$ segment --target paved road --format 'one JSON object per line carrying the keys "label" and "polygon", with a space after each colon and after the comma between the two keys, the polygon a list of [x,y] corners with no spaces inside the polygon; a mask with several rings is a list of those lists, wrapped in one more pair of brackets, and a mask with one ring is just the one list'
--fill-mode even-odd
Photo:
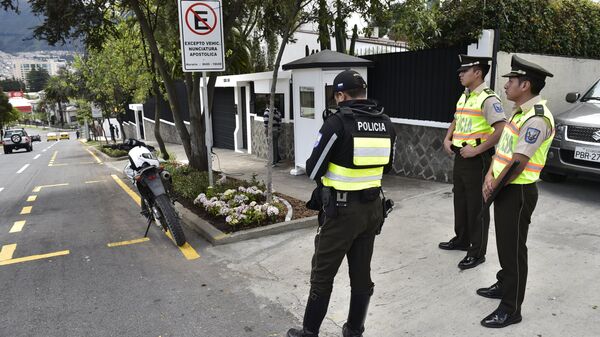
{"label": "paved road", "polygon": [[188,232],[189,252],[200,254],[199,258],[189,259],[156,227],[150,228],[149,241],[108,248],[109,243],[140,239],[146,227],[135,202],[116,182],[112,175],[123,176],[91,155],[82,144],[74,140],[47,143],[43,137],[43,142],[34,144],[34,151],[0,155],[0,282],[2,289],[0,300],[0,336],[225,336],[278,336],[296,321],[285,309],[248,291],[248,281],[220,264],[202,256],[207,243]]}

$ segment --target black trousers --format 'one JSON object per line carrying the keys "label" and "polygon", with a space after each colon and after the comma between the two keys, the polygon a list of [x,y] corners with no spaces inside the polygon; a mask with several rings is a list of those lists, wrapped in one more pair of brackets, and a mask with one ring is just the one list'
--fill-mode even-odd
{"label": "black trousers", "polygon": [[279,147],[278,147],[280,131],[274,129],[273,132],[273,163],[271,164],[274,164],[280,161],[281,159],[279,152]]}
{"label": "black trousers", "polygon": [[325,217],[323,223],[319,228],[314,241],[315,245],[315,252],[312,259],[311,282],[311,292],[321,296],[328,296],[333,288],[333,282],[344,257],[347,256],[352,294],[371,294],[374,286],[370,276],[370,266],[373,250],[375,236],[383,220],[381,199],[379,197],[373,201],[362,203],[358,201],[349,203],[348,207],[338,207],[338,215],[334,218]]}
{"label": "black trousers", "polygon": [[489,151],[473,158],[464,158],[457,154],[455,157],[453,175],[454,186],[453,188],[454,196],[455,234],[458,245],[469,247],[467,256],[477,257],[481,257],[485,256],[487,247],[490,216],[489,211],[484,214],[483,219],[478,217],[484,203],[482,192],[483,182],[491,162],[491,155]]}
{"label": "black trousers", "polygon": [[535,183],[524,185],[511,184],[504,187],[498,195],[494,203],[494,212],[497,246],[501,269],[497,274],[497,278],[503,293],[500,308],[511,314],[520,314],[525,292],[528,270],[528,252],[526,243],[531,216],[536,206],[538,198],[537,185]]}

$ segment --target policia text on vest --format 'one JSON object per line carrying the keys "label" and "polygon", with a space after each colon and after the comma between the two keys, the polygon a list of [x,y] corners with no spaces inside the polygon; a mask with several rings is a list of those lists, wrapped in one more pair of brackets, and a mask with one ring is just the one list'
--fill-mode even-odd
{"label": "policia text on vest", "polygon": [[337,112],[326,118],[317,138],[313,151],[306,164],[307,175],[318,184],[307,206],[319,210],[319,226],[315,239],[315,250],[311,265],[311,286],[304,317],[302,329],[289,329],[287,337],[317,337],[327,310],[335,276],[345,256],[348,260],[351,280],[351,292],[348,318],[342,329],[343,337],[361,336],[364,329],[368,306],[375,287],[370,275],[370,265],[376,235],[380,230],[385,217],[391,208],[392,202],[382,199],[381,182],[383,174],[391,170],[396,136],[392,123],[381,107],[366,98],[366,84],[360,75],[353,71],[343,71],[334,80],[334,93],[338,108]]}

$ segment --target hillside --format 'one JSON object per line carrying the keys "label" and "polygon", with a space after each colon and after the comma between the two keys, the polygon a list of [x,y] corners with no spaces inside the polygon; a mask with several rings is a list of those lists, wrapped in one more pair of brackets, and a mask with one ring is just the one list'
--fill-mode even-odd
{"label": "hillside", "polygon": [[77,49],[73,45],[69,44],[63,46],[59,45],[55,47],[51,47],[44,41],[35,40],[32,38],[33,28],[41,23],[42,19],[37,17],[31,13],[28,3],[25,1],[19,1],[20,14],[9,11],[0,10],[0,51],[8,53],[24,52],[46,50],[73,50]]}

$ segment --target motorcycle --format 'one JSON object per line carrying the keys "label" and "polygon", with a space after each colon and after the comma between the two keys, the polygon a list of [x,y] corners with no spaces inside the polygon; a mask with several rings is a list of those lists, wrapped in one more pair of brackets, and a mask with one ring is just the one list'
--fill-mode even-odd
{"label": "motorcycle", "polygon": [[152,221],[166,232],[171,234],[171,237],[177,246],[182,246],[186,241],[180,219],[174,207],[174,202],[169,192],[172,182],[172,178],[169,172],[163,169],[157,157],[148,148],[144,142],[133,140],[132,145],[134,145],[128,153],[129,162],[124,169],[124,172],[139,191],[142,199],[141,205],[142,209],[141,214],[145,216],[148,220],[146,231],[144,237],[146,237]]}

